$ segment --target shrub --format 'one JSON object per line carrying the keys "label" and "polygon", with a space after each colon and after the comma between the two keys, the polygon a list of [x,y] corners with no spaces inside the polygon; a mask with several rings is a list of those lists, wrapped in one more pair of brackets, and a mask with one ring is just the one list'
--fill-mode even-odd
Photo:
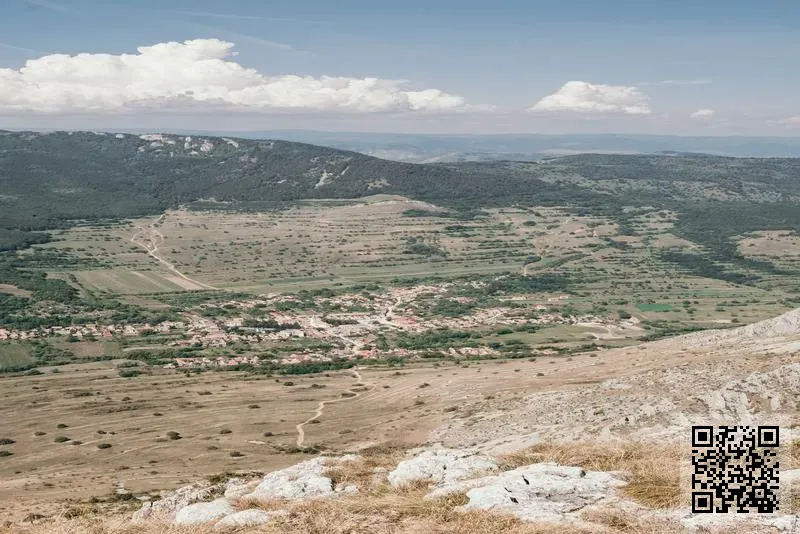
{"label": "shrub", "polygon": [[123,378],[131,378],[136,377],[141,375],[141,372],[137,369],[122,369],[120,370],[119,371],[119,376]]}
{"label": "shrub", "polygon": [[7,445],[14,444],[15,442],[15,440],[7,438],[4,438],[0,439],[0,445]]}
{"label": "shrub", "polygon": [[112,445],[108,443],[101,443],[97,445],[98,450],[99,449],[107,449],[112,447]]}
{"label": "shrub", "polygon": [[267,431],[263,433],[264,438],[265,437],[270,437],[274,435],[273,432],[269,431]]}
{"label": "shrub", "polygon": [[177,440],[182,439],[182,436],[177,432],[173,431],[169,431],[168,433],[167,431],[167,437],[171,440]]}
{"label": "shrub", "polygon": [[70,441],[70,438],[63,436],[59,436],[54,439],[54,442],[59,443]]}
{"label": "shrub", "polygon": [[219,434],[231,434],[232,432],[232,430],[228,429],[221,429],[219,432]]}
{"label": "shrub", "polygon": [[231,451],[230,454],[230,456],[235,458],[244,456],[244,454],[238,451]]}
{"label": "shrub", "polygon": [[10,451],[6,450],[0,450],[0,457],[7,457],[12,455],[14,454]]}
{"label": "shrub", "polygon": [[46,432],[40,431],[36,431],[35,433],[34,431],[34,436],[41,436],[46,435]]}
{"label": "shrub", "polygon": [[57,428],[60,429],[68,428],[68,425],[61,423],[56,425]]}

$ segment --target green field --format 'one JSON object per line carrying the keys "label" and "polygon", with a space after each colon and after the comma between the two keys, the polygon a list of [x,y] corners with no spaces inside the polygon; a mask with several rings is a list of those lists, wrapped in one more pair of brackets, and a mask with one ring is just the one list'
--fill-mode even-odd
{"label": "green field", "polygon": [[35,363],[35,361],[31,354],[30,348],[24,345],[13,343],[0,343],[0,372],[27,367]]}

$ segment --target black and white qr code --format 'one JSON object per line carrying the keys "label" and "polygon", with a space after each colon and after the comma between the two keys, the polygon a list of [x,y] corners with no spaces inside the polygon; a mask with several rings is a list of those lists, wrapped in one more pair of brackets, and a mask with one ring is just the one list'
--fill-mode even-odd
{"label": "black and white qr code", "polygon": [[774,513],[779,511],[779,426],[692,426],[692,475],[691,484],[693,513]]}

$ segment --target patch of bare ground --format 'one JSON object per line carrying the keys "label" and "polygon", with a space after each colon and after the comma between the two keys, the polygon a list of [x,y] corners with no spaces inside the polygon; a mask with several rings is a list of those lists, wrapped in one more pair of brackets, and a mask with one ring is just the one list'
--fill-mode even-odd
{"label": "patch of bare ground", "polygon": [[32,293],[30,291],[19,288],[13,285],[5,284],[0,284],[0,293],[4,293],[22,297],[30,297]]}

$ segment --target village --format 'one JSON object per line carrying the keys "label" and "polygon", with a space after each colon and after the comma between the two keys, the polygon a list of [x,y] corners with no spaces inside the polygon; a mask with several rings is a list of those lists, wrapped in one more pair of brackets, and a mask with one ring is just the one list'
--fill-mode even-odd
{"label": "village", "polygon": [[[71,341],[122,341],[127,345],[126,352],[135,350],[137,341],[152,340],[160,347],[182,349],[222,349],[234,347],[272,347],[303,340],[329,346],[324,350],[307,348],[281,355],[280,364],[293,364],[350,359],[370,360],[394,358],[414,358],[419,351],[402,348],[376,348],[373,344],[378,334],[391,331],[413,334],[440,329],[463,331],[524,325],[603,324],[604,318],[565,315],[549,304],[567,299],[566,295],[548,296],[545,303],[519,305],[524,297],[509,297],[507,306],[477,307],[463,315],[422,317],[417,309],[418,299],[449,300],[463,304],[475,300],[468,297],[443,298],[450,285],[443,284],[438,286],[422,285],[406,288],[392,288],[384,294],[351,293],[313,298],[304,302],[296,295],[267,294],[250,299],[235,299],[200,305],[193,309],[180,313],[182,320],[148,324],[89,324],[43,328],[25,331],[0,328],[0,340],[20,341],[47,338],[65,338]],[[205,368],[257,365],[266,357],[255,355],[214,354],[174,358],[165,368]],[[498,350],[485,346],[472,347],[444,347],[442,353],[458,358],[498,356]]]}

